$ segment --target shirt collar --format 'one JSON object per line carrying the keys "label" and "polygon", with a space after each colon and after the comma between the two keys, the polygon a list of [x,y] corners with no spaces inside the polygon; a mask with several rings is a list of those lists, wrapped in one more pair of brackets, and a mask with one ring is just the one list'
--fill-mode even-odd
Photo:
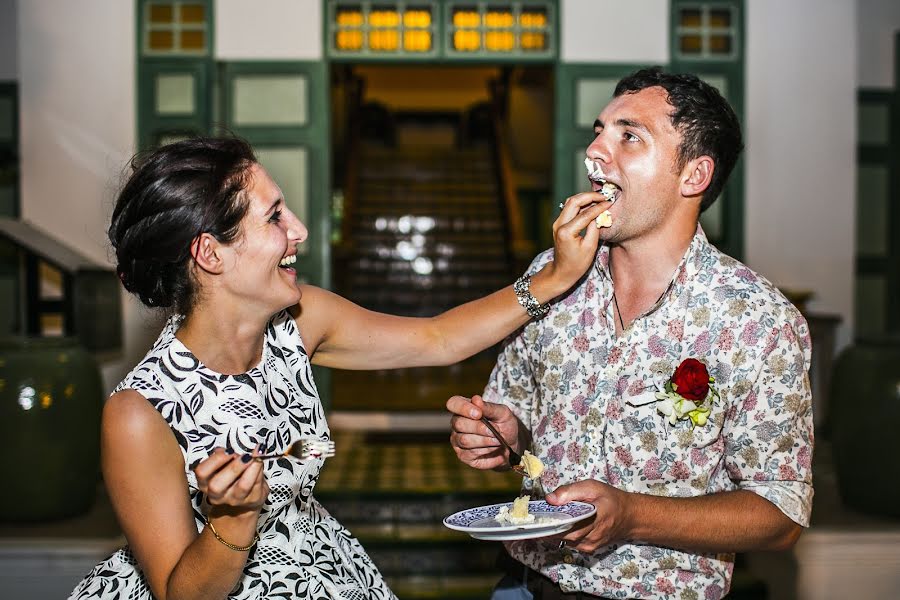
{"label": "shirt collar", "polygon": [[[669,298],[678,298],[687,286],[701,268],[712,250],[712,246],[709,242],[702,228],[698,222],[695,233],[687,249],[674,273],[671,281],[667,289],[656,304],[648,310],[646,314],[653,312]],[[610,247],[605,242],[599,248],[595,262],[597,271],[606,285],[612,285],[611,273],[609,271]]]}

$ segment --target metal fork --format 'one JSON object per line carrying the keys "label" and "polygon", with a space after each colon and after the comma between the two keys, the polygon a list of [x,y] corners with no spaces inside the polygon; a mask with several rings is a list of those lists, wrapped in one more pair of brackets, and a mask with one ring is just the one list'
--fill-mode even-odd
{"label": "metal fork", "polygon": [[334,440],[305,439],[299,439],[292,444],[282,453],[277,453],[255,456],[254,459],[259,460],[268,460],[289,457],[293,457],[292,451],[296,448],[299,448],[299,455],[296,457],[302,460],[307,460],[311,458],[329,458],[334,456],[335,452]]}
{"label": "metal fork", "polygon": [[508,461],[511,469],[527,478],[527,473],[524,467],[521,463],[521,455],[514,451],[499,432],[494,427],[484,415],[480,420],[487,426],[494,435],[508,451]]}

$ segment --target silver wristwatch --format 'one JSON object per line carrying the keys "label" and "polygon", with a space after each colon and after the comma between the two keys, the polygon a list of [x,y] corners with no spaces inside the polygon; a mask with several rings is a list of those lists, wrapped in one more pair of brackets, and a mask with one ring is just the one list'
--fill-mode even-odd
{"label": "silver wristwatch", "polygon": [[541,305],[535,297],[531,294],[530,289],[531,275],[524,275],[516,280],[513,286],[514,291],[521,306],[525,308],[529,316],[533,318],[539,318],[544,316],[550,311],[550,303]]}

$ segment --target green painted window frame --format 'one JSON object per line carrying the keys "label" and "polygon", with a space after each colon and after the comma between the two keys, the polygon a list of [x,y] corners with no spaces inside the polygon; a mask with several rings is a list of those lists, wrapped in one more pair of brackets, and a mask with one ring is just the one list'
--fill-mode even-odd
{"label": "green painted window frame", "polygon": [[[700,77],[711,76],[724,78],[727,85],[727,98],[741,122],[746,145],[748,134],[745,124],[745,56],[744,47],[746,22],[744,0],[672,0],[670,7],[670,50],[671,62],[668,71],[694,73]],[[727,6],[732,8],[732,13],[737,22],[732,24],[735,34],[735,44],[732,55],[728,57],[717,55],[707,56],[681,55],[678,50],[677,33],[679,29],[678,12],[681,8],[701,7],[712,8]],[[738,160],[723,192],[726,202],[720,206],[722,235],[718,237],[710,237],[710,241],[721,250],[732,257],[742,260],[744,255],[744,225],[745,175],[744,156]],[[716,202],[723,201],[721,196]]]}
{"label": "green painted window frame", "polygon": [[9,100],[12,108],[11,139],[7,142],[0,141],[0,151],[9,155],[14,163],[13,172],[9,175],[11,180],[9,184],[13,195],[13,202],[12,211],[8,213],[0,213],[0,217],[19,218],[21,210],[20,203],[20,138],[18,84],[12,81],[1,81],[0,86],[0,97]]}
{"label": "green painted window frame", "polygon": [[[16,245],[8,240],[0,240],[0,281],[8,285],[8,293],[0,297],[0,335],[21,334],[24,330],[24,319],[21,302],[22,296],[20,254]],[[10,190],[13,196],[12,210],[7,213],[0,213],[2,217],[18,219],[21,211],[20,180],[20,135],[18,85],[15,81],[1,81],[0,86],[0,97],[10,100],[12,109],[11,140],[4,142],[0,141],[0,151],[11,156],[14,165],[10,174]]]}
{"label": "green painted window frame", "polygon": [[[597,64],[559,63],[556,68],[555,87],[554,150],[553,202],[552,213],[553,220],[560,213],[558,203],[580,190],[573,189],[573,174],[578,165],[573,163],[573,157],[580,153],[582,156],[594,137],[593,122],[588,126],[579,126],[576,120],[578,108],[578,86],[580,81],[588,79],[604,79],[617,80],[635,71],[653,65],[643,64]],[[543,228],[540,247],[548,247],[552,245],[552,240],[548,226]],[[598,105],[595,110],[598,116],[604,107]],[[585,183],[588,175],[585,170]]]}
{"label": "green painted window frame", "polygon": [[[310,233],[304,245],[307,250],[295,263],[298,278],[311,284],[327,289],[331,287],[331,213],[330,90],[329,67],[326,61],[229,61],[219,63],[217,73],[218,120],[231,132],[245,139],[257,148],[302,147],[306,150],[307,167],[306,214],[305,223]],[[251,126],[235,124],[230,120],[234,101],[231,92],[235,78],[250,76],[269,76],[273,75],[303,75],[307,80],[307,120],[304,125],[288,126],[281,125]],[[330,406],[331,390],[331,371],[314,365],[314,376],[321,400],[326,408]],[[290,207],[291,199],[287,198],[286,203]]]}
{"label": "green painted window frame", "polygon": [[[867,144],[860,141],[857,145],[857,168],[872,166],[885,168],[889,175],[887,193],[888,199],[887,247],[885,256],[861,255],[858,245],[855,251],[855,279],[857,287],[859,279],[876,276],[885,279],[884,315],[885,319],[883,335],[900,334],[900,211],[897,207],[897,201],[900,197],[900,170],[895,166],[900,165],[900,96],[896,89],[860,88],[857,93],[858,110],[865,104],[881,105],[889,110],[890,127],[886,144]],[[900,33],[895,40],[895,58],[900,60]],[[869,337],[859,332],[863,328],[857,323],[857,337]],[[896,73],[900,76],[900,64]],[[861,316],[857,310],[857,320]]]}
{"label": "green painted window frame", "polygon": [[[212,63],[207,60],[185,60],[149,59],[140,61],[138,73],[138,142],[141,149],[157,147],[165,136],[187,136],[207,134],[211,131],[211,110],[212,100],[210,75],[212,70]],[[177,75],[186,73],[194,78],[194,95],[195,113],[191,115],[157,115],[155,108],[155,84],[157,75]]]}
{"label": "green painted window frame", "polygon": [[[203,4],[206,8],[207,49],[204,55],[192,54],[156,54],[146,55],[143,51],[143,33],[149,4],[161,4],[160,0],[136,0],[136,35],[135,46],[137,85],[137,140],[140,151],[156,147],[163,138],[170,136],[186,136],[210,133],[212,128],[214,62],[212,57],[214,45],[214,0],[191,0],[190,4]],[[194,77],[195,111],[194,115],[157,115],[155,109],[155,81],[156,75],[189,74]]]}
{"label": "green painted window frame", "polygon": [[[488,62],[495,63],[532,63],[551,62],[557,60],[559,47],[559,0],[350,0],[326,0],[323,22],[324,47],[327,58],[334,62],[357,62],[374,61],[387,63],[398,62],[436,61],[456,63]],[[336,10],[342,6],[361,6],[366,12],[371,7],[395,6],[400,9],[430,6],[433,18],[431,29],[434,37],[432,49],[428,52],[378,52],[365,49],[353,52],[337,50],[333,39],[338,28],[335,23]],[[492,7],[512,8],[515,15],[519,15],[523,7],[529,7],[545,9],[550,23],[543,32],[549,37],[546,51],[540,52],[492,52],[484,50],[473,52],[457,52],[452,49],[452,34],[455,29],[451,22],[453,8],[458,6],[467,7],[472,6],[483,12]],[[521,31],[518,23],[512,31]]]}
{"label": "green painted window frame", "polygon": [[[138,55],[147,58],[173,58],[180,57],[189,58],[208,57],[212,56],[214,20],[212,16],[214,0],[138,0],[137,14],[139,21],[139,26],[137,30]],[[203,27],[205,34],[205,46],[202,50],[165,52],[150,50],[146,38],[146,34],[152,27],[148,18],[151,5],[170,5],[176,8],[186,4],[195,5],[203,5],[205,9],[206,20]],[[176,33],[181,31],[181,27],[177,24],[171,29]],[[197,29],[192,26],[187,29]]]}
{"label": "green painted window frame", "polygon": [[[733,61],[739,59],[743,52],[743,33],[742,29],[743,17],[743,3],[732,0],[673,0],[671,4],[672,13],[671,20],[671,51],[672,62],[697,60],[708,61]],[[726,28],[712,28],[707,22],[698,27],[686,27],[681,25],[678,16],[680,11],[687,9],[696,9],[700,11],[704,21],[707,21],[710,10],[719,8],[732,9],[732,16],[736,18],[737,22]],[[726,54],[713,53],[708,50],[709,36],[723,33],[730,36],[733,44],[730,53]],[[681,51],[679,41],[683,33],[698,35],[703,41],[701,53],[697,54],[685,53]]]}

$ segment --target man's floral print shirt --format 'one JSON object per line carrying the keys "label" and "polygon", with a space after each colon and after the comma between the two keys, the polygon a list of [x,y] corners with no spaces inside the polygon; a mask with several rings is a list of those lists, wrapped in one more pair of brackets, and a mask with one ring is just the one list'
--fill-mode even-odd
{"label": "man's floral print shirt", "polygon": [[[616,339],[608,247],[601,247],[594,269],[543,318],[530,323],[506,343],[485,392],[486,401],[507,403],[533,434],[533,451],[546,465],[542,486],[549,491],[562,484],[595,479],[629,492],[675,497],[697,496],[741,488],[765,497],[799,525],[808,526],[812,500],[811,471],[813,428],[809,380],[810,342],[807,322],[771,283],[710,245],[699,227],[669,287],[659,302]],[[638,543],[613,544],[586,555],[539,539],[507,543],[513,557],[555,580],[565,592],[581,591],[612,598],[645,598],[718,599],[728,591],[734,555],[695,554]],[[705,426],[692,427],[688,420],[672,425],[657,410],[655,396],[682,360],[692,357],[706,363],[720,393]],[[534,272],[552,259],[552,250],[540,255],[531,266]]]}

